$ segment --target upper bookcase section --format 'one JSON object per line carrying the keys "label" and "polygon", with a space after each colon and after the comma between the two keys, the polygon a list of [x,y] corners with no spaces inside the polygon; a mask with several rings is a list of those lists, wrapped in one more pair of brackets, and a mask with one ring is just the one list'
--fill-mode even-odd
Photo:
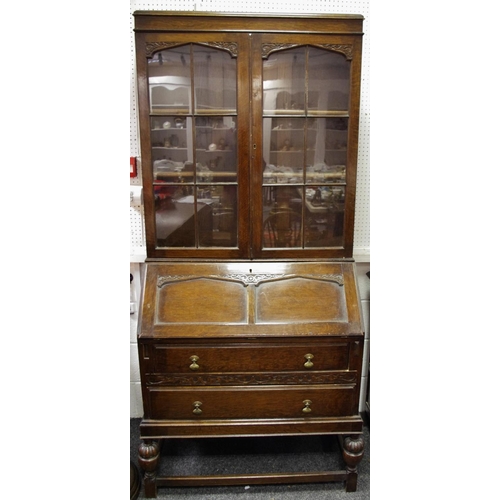
{"label": "upper bookcase section", "polygon": [[140,133],[147,254],[151,259],[221,259],[298,260],[352,258],[358,145],[362,31],[363,17],[359,15],[332,15],[222,14],[190,12],[135,12],[135,27]]}

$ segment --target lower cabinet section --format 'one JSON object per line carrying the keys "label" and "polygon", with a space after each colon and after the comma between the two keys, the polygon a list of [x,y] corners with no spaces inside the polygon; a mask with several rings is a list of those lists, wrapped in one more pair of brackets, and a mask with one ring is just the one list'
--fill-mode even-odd
{"label": "lower cabinet section", "polygon": [[[143,469],[146,497],[155,497],[158,486],[241,484],[345,481],[346,491],[356,491],[357,466],[363,455],[362,419],[358,413],[364,338],[352,264],[344,263],[287,264],[278,271],[269,264],[255,263],[249,268],[226,264],[177,264],[149,263],[147,269],[140,332],[138,343],[144,411],[144,418],[140,426],[142,443],[139,450],[139,463]],[[339,440],[339,450],[346,466],[343,470],[303,473],[283,473],[165,477],[158,471],[161,443],[183,438],[244,438],[326,435]]]}

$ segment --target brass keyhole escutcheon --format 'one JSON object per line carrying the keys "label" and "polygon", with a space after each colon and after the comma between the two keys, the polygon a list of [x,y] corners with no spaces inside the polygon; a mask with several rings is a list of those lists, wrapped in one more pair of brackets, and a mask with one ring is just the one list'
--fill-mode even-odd
{"label": "brass keyhole escutcheon", "polygon": [[303,403],[305,405],[303,409],[302,408],[302,412],[307,413],[311,413],[312,411],[311,407],[312,403],[312,401],[310,400],[304,400]]}
{"label": "brass keyhole escutcheon", "polygon": [[198,415],[202,413],[202,411],[200,407],[203,404],[199,401],[195,401],[193,404],[194,408],[193,413],[196,415]]}
{"label": "brass keyhole escutcheon", "polygon": [[199,369],[199,364],[198,366],[197,362],[199,359],[199,357],[195,355],[194,355],[189,358],[192,363],[191,364],[189,367],[191,370],[195,371]]}
{"label": "brass keyhole escutcheon", "polygon": [[314,358],[313,354],[307,354],[304,356],[307,361],[304,363],[304,367],[308,368],[308,369],[313,367],[314,364],[313,363],[311,360]]}

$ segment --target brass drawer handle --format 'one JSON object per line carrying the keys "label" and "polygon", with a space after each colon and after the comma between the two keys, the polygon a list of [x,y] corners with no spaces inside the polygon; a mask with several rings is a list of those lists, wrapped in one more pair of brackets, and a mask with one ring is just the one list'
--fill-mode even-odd
{"label": "brass drawer handle", "polygon": [[193,404],[194,408],[195,407],[193,411],[194,414],[198,415],[202,413],[202,411],[200,407],[202,404],[203,403],[199,401],[195,401]]}
{"label": "brass drawer handle", "polygon": [[304,400],[303,403],[305,406],[302,410],[302,412],[307,413],[313,412],[310,406],[312,405],[312,401],[310,400]]}
{"label": "brass drawer handle", "polygon": [[192,363],[191,364],[189,367],[191,370],[195,371],[199,369],[199,364],[198,366],[197,362],[199,359],[199,357],[195,355],[194,355],[189,358]]}
{"label": "brass drawer handle", "polygon": [[305,357],[307,361],[304,364],[305,367],[308,368],[312,368],[313,366],[313,364],[311,360],[314,358],[313,354],[307,354],[303,357]]}

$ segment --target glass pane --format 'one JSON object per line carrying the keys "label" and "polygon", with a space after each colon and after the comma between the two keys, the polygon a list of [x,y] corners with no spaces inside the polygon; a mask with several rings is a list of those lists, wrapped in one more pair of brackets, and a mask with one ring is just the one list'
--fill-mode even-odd
{"label": "glass pane", "polygon": [[307,119],[307,154],[306,183],[344,183],[347,160],[347,118],[316,118],[318,119]]}
{"label": "glass pane", "polygon": [[236,113],[236,59],[231,57],[228,52],[199,45],[193,45],[194,80],[196,113],[210,114],[214,113],[219,115],[221,112]]}
{"label": "glass pane", "polygon": [[264,118],[263,123],[264,130],[263,135],[263,155],[265,164],[264,169],[264,183],[302,183],[303,181],[305,119],[301,118]]}
{"label": "glass pane", "polygon": [[327,118],[325,121],[325,131],[326,135],[325,140],[325,162],[333,171],[333,182],[345,182],[345,174],[347,162],[348,124],[348,118]]}
{"label": "glass pane", "polygon": [[350,65],[343,54],[310,47],[308,54],[308,114],[322,114],[334,111],[342,111],[347,113],[349,106],[349,89]]}
{"label": "glass pane", "polygon": [[345,188],[342,186],[311,186],[306,188],[305,217],[304,232],[305,230],[305,247],[334,247],[343,245],[343,231],[345,195]]}
{"label": "glass pane", "polygon": [[300,193],[302,188],[290,186],[270,186],[264,187],[263,200],[264,211],[263,222],[263,244],[264,248],[279,248],[302,247],[302,199]]}
{"label": "glass pane", "polygon": [[236,182],[237,178],[236,170],[237,168],[236,160],[237,156],[236,145],[236,117],[232,116],[216,116],[212,117],[196,117],[196,152],[197,174],[197,182]]}
{"label": "glass pane", "polygon": [[156,112],[163,113],[188,113],[190,109],[191,89],[190,47],[186,45],[180,47],[168,49],[155,53],[153,57],[148,60],[149,90],[150,88],[150,108],[152,113]]}
{"label": "glass pane", "polygon": [[[189,186],[169,185],[161,186],[156,184],[154,189],[155,197],[156,227],[157,247],[191,247],[195,246],[195,206],[193,192],[193,188]],[[198,211],[207,205],[198,205]]]}
{"label": "glass pane", "polygon": [[[157,243],[158,247],[184,247],[195,248],[212,246],[235,247],[237,243],[237,140],[236,107],[236,60],[226,51],[193,44],[163,50],[155,54],[149,62],[149,78],[151,105],[151,153],[153,170]],[[192,110],[191,99],[192,92],[195,96],[196,110]]]}
{"label": "glass pane", "polygon": [[270,55],[269,58],[263,61],[263,100],[264,114],[303,114],[305,107],[305,77],[306,73],[305,62],[305,47],[301,47],[294,49],[278,52]]}
{"label": "glass pane", "polygon": [[192,121],[190,117],[183,118],[172,116],[154,116],[151,121],[151,141],[154,179],[159,180],[173,182],[191,182],[193,178],[192,126],[191,125]]}
{"label": "glass pane", "polygon": [[235,247],[237,244],[237,220],[236,185],[229,186],[215,185],[198,187],[198,205],[205,204],[209,209],[202,219],[199,219],[200,229],[200,246],[223,247]]}

